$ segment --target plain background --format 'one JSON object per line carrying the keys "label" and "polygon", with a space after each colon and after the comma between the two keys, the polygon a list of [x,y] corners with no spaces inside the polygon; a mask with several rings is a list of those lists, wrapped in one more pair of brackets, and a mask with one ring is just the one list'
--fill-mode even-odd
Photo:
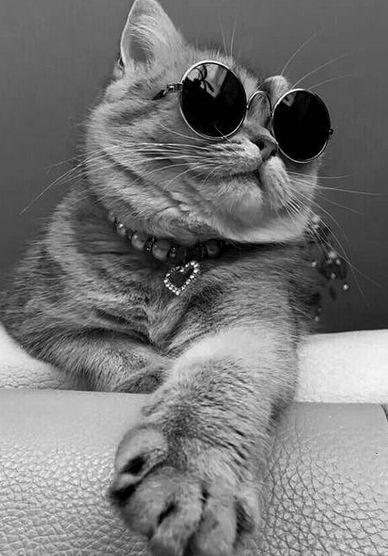
{"label": "plain background", "polygon": [[[388,327],[388,185],[388,113],[387,109],[388,85],[388,0],[162,0],[162,5],[188,38],[194,41],[233,44],[233,52],[252,67],[261,68],[270,74],[279,73],[286,62],[302,43],[317,33],[316,37],[292,60],[287,72],[292,82],[332,60],[341,57],[303,79],[301,86],[312,87],[325,99],[331,112],[335,134],[329,147],[322,172],[321,185],[325,187],[317,200],[324,210],[322,214],[333,228],[354,268],[349,278],[350,290],[334,303],[328,300],[322,325],[325,331]],[[35,236],[41,223],[65,192],[68,185],[53,185],[21,216],[20,211],[70,167],[82,129],[80,124],[108,78],[117,55],[120,35],[131,3],[125,0],[2,0],[0,8],[0,122],[1,218],[0,245],[1,267],[0,284],[22,252],[26,242]],[[365,192],[358,195],[348,190]]]}

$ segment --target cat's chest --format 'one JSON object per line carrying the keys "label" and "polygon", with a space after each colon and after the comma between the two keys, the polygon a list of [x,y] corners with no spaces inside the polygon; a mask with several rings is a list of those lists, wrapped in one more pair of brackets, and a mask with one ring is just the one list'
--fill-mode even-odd
{"label": "cat's chest", "polygon": [[210,262],[201,262],[201,273],[179,296],[165,286],[166,269],[138,267],[134,265],[111,277],[114,282],[111,288],[117,288],[113,311],[118,318],[117,323],[121,331],[150,343],[164,352],[179,351],[194,338],[220,326],[223,320],[230,322],[243,318],[244,314],[264,314],[283,303],[283,298],[279,293],[279,271],[274,272],[269,260],[264,262],[253,255]]}
{"label": "cat's chest", "polygon": [[179,328],[184,318],[190,296],[190,292],[185,292],[185,295],[177,296],[167,288],[164,283],[165,272],[158,272],[140,273],[133,270],[126,273],[116,273],[114,283],[110,280],[104,282],[104,295],[95,300],[97,307],[98,318],[104,320],[104,327],[126,334],[150,343],[162,350],[167,350],[169,344]]}

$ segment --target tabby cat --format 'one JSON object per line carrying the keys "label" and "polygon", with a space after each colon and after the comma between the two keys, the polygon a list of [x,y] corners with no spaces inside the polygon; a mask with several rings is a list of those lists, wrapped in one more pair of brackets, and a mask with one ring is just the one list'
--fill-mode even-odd
{"label": "tabby cat", "polygon": [[248,99],[260,88],[272,105],[291,88],[284,76],[256,76],[223,52],[189,46],[156,0],[135,0],[122,35],[120,59],[102,98],[87,117],[82,176],[56,208],[39,240],[30,247],[13,278],[12,287],[4,298],[1,318],[10,334],[34,356],[87,381],[91,390],[150,393],[137,426],[129,431],[119,446],[110,498],[131,530],[148,537],[150,550],[155,555],[229,556],[239,551],[245,537],[260,524],[260,478],[270,442],[275,414],[292,400],[297,374],[297,345],[307,328],[303,286],[307,267],[302,240],[308,228],[320,157],[302,165],[282,155],[268,126],[268,105],[259,94],[250,105],[244,121],[234,135],[213,140],[196,133],[183,119],[177,94],[158,94],[200,60],[213,60],[232,70],[243,86]]}

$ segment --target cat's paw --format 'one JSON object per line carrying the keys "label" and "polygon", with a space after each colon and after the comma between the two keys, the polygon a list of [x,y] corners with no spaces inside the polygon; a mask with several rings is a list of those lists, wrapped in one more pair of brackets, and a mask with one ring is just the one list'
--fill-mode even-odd
{"label": "cat's paw", "polygon": [[116,475],[109,492],[112,502],[119,510],[124,520],[132,530],[147,537],[151,553],[155,556],[231,556],[236,554],[245,535],[253,530],[259,519],[258,499],[256,489],[238,481],[232,486],[228,469],[229,482],[226,480],[218,463],[213,462],[210,456],[204,467],[203,453],[200,458],[203,464],[196,466],[192,460],[189,465],[185,465],[184,456],[179,463],[179,456],[160,431],[154,428],[140,428],[129,433],[120,446],[116,461]]}

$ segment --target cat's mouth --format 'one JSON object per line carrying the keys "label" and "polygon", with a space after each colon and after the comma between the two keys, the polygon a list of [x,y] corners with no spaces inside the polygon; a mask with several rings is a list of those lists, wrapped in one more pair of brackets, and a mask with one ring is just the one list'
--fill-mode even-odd
{"label": "cat's mouth", "polygon": [[236,172],[228,175],[223,178],[227,181],[240,181],[244,183],[249,185],[253,183],[260,188],[264,187],[260,176],[259,169],[258,169],[254,171]]}

